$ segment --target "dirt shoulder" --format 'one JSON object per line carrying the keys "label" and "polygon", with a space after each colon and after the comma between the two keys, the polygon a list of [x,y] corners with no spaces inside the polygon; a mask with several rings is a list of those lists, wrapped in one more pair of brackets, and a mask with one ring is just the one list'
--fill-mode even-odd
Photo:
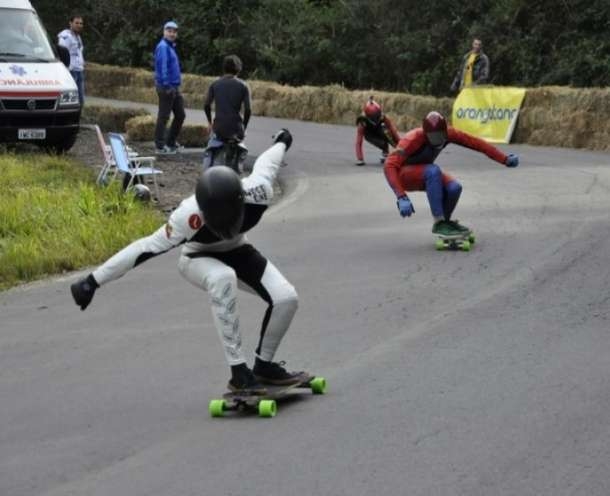
{"label": "dirt shoulder", "polygon": [[[156,205],[160,210],[167,214],[176,208],[183,199],[194,193],[195,185],[197,178],[202,171],[203,149],[187,149],[183,152],[175,155],[155,155],[154,142],[138,142],[129,144],[140,156],[155,157],[155,168],[162,170],[163,174],[157,178],[159,189],[159,201]],[[97,175],[101,169],[104,161],[95,131],[87,128],[81,128],[76,143],[66,155],[92,168]],[[246,176],[249,172],[255,160],[255,156],[249,155],[244,164]],[[274,187],[274,201],[281,197],[281,189],[277,181]],[[151,192],[154,189],[150,183]]]}
{"label": "dirt shoulder", "polygon": [[[201,171],[202,150],[194,150],[174,155],[164,156],[156,156],[155,167],[163,171],[162,175],[158,177],[160,196],[158,206],[162,211],[169,213],[178,206],[181,200],[193,193],[196,180]],[[103,164],[103,156],[94,131],[82,127],[74,146],[66,155],[75,159],[94,169],[97,175]],[[138,142],[129,145],[142,156],[155,156],[154,149],[154,143]]]}

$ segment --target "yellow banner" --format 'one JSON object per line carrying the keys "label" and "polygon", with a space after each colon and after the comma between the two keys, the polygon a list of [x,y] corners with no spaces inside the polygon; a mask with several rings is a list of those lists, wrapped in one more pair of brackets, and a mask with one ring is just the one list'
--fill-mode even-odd
{"label": "yellow banner", "polygon": [[452,125],[456,128],[484,139],[493,143],[509,143],[514,129],[522,102],[525,95],[525,89],[511,87],[475,86],[462,89],[454,103],[452,115]]}

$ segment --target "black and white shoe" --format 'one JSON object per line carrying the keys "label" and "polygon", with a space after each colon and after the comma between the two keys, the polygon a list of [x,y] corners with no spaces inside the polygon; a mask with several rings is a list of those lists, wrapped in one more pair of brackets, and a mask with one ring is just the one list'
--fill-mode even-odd
{"label": "black and white shoe", "polygon": [[253,369],[254,377],[263,384],[276,385],[288,385],[297,384],[303,381],[303,379],[306,374],[302,371],[298,372],[289,372],[284,368],[285,362],[275,362],[263,361],[257,357]]}
{"label": "black and white shoe", "polygon": [[265,395],[267,392],[266,388],[262,385],[260,383],[245,363],[232,367],[232,377],[228,383],[228,388],[231,392],[253,395]]}

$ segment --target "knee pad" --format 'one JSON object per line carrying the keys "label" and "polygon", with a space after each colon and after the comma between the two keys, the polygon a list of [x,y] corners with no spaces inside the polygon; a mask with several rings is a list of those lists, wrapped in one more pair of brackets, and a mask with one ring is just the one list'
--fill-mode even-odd
{"label": "knee pad", "polygon": [[281,308],[295,312],[298,307],[298,295],[294,287],[290,284],[286,284],[285,286],[280,289],[280,294],[274,294],[274,299],[272,305],[276,308]]}
{"label": "knee pad", "polygon": [[435,164],[431,164],[426,166],[424,173],[424,179],[427,184],[430,181],[440,180],[442,176],[442,172],[439,166]]}
{"label": "knee pad", "polygon": [[446,193],[450,196],[458,196],[461,194],[462,190],[462,186],[459,182],[455,181],[450,181],[445,187]]}

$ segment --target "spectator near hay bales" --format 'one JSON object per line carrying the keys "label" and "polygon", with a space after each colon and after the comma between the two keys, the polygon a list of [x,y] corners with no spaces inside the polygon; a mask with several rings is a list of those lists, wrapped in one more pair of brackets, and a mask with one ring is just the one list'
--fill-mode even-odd
{"label": "spectator near hay bales", "polygon": [[[233,139],[240,141],[244,139],[246,130],[251,114],[251,103],[249,87],[245,82],[237,77],[242,68],[242,63],[238,55],[230,55],[224,58],[223,65],[224,75],[211,84],[204,104],[204,108],[208,122],[212,127],[214,134],[222,141]],[[213,120],[211,113],[212,102],[215,106],[215,115]],[[243,117],[240,113],[243,105]]]}
{"label": "spectator near hay bales", "polygon": [[482,43],[480,39],[475,38],[472,43],[472,47],[470,51],[464,55],[461,65],[456,74],[451,86],[451,91],[456,92],[465,87],[474,85],[487,84],[489,77],[489,60],[487,56],[482,50]]}
{"label": "spectator near hay bales", "polygon": [[381,105],[375,101],[371,95],[363,109],[363,113],[357,119],[356,157],[357,157],[356,165],[360,166],[365,165],[363,153],[363,139],[383,151],[379,162],[384,163],[389,151],[389,146],[396,146],[400,138],[395,126],[391,120],[383,114]]}
{"label": "spectator near hay bales", "polygon": [[70,55],[69,71],[74,79],[78,89],[79,95],[79,101],[82,108],[84,101],[84,96],[85,92],[84,85],[84,69],[85,63],[83,54],[84,48],[81,36],[80,35],[83,29],[84,24],[82,15],[72,15],[69,21],[69,29],[62,30],[58,35],[58,44],[66,48]]}
{"label": "spectator near hay bales", "polygon": [[[176,140],[181,130],[185,117],[183,96],[180,92],[181,80],[181,72],[179,60],[175,47],[178,29],[178,25],[173,21],[169,21],[164,24],[163,37],[157,45],[154,53],[155,65],[155,82],[159,103],[157,119],[155,130],[155,145],[157,154],[175,154],[179,148]],[[165,128],[172,111],[174,115],[169,131]]]}

